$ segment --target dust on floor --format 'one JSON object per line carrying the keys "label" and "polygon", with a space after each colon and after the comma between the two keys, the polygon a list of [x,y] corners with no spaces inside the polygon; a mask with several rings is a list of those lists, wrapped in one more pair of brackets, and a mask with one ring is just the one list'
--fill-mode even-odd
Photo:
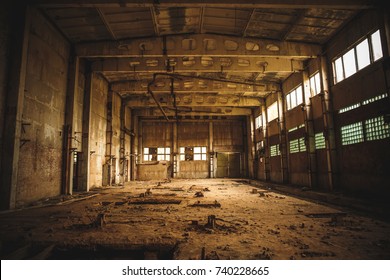
{"label": "dust on floor", "polygon": [[76,195],[72,199],[56,198],[31,208],[0,215],[1,249],[2,259],[35,258],[42,259],[390,259],[390,225],[386,222],[355,214],[350,211],[297,198],[275,192],[271,189],[252,186],[246,180],[218,179],[199,179],[197,180],[173,180],[169,182],[131,182],[122,187],[100,188],[89,193]]}

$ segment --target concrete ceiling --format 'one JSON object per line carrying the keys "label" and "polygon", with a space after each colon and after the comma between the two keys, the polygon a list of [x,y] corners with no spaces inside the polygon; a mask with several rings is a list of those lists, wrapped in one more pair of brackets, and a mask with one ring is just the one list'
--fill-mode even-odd
{"label": "concrete ceiling", "polygon": [[[319,55],[322,51],[322,45],[326,42],[361,9],[369,8],[364,1],[340,0],[324,0],[309,4],[303,0],[255,1],[243,0],[239,1],[221,0],[202,1],[198,0],[157,0],[151,1],[129,0],[82,0],[36,0],[38,6],[75,46],[76,54],[91,61],[93,71],[100,73],[110,82],[113,90],[130,99],[139,100],[140,96],[146,96],[148,84],[157,72],[190,76],[176,79],[173,85],[174,92],[182,94],[209,94],[230,95],[242,98],[264,97],[278,90],[281,82],[293,73],[303,69],[306,60]],[[171,88],[170,77],[158,76],[151,86],[152,90],[160,94],[170,94]],[[190,77],[206,77],[206,79],[195,79]],[[237,105],[247,103],[239,101]]]}

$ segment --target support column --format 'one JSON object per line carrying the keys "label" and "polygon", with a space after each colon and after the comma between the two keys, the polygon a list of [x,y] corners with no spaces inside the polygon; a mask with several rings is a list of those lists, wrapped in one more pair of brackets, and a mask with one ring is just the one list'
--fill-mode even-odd
{"label": "support column", "polygon": [[263,137],[265,153],[264,158],[264,172],[265,172],[264,176],[266,181],[270,181],[270,149],[269,145],[268,126],[268,119],[265,100],[261,106],[261,110],[263,118]]}
{"label": "support column", "polygon": [[254,132],[254,122],[253,109],[251,115],[246,117],[247,138],[247,156],[248,154],[247,160],[247,164],[248,168],[247,173],[249,178],[253,179],[254,177],[254,157],[255,153]]}
{"label": "support column", "polygon": [[303,85],[303,89],[305,100],[305,106],[303,109],[303,113],[305,124],[305,143],[307,148],[308,164],[308,179],[310,188],[315,188],[317,184],[317,161],[315,143],[315,137],[314,128],[312,107],[311,100],[311,95],[309,77],[307,71],[302,71]]}
{"label": "support column", "polygon": [[214,134],[213,129],[213,124],[212,119],[209,123],[209,170],[209,177],[211,178],[215,178],[214,167],[214,156],[213,137]]}
{"label": "support column", "polygon": [[90,126],[91,118],[92,91],[93,88],[92,83],[94,74],[89,69],[87,70],[86,85],[84,94],[83,105],[83,113],[82,120],[83,118],[82,131],[82,153],[81,174],[81,178],[82,176],[80,190],[83,191],[89,191],[90,167],[90,156],[91,158],[90,148],[91,124]]}
{"label": "support column", "polygon": [[125,161],[126,163],[125,144],[126,133],[125,124],[125,115],[126,105],[122,98],[121,100],[120,115],[120,160],[119,183],[123,185],[125,182]]}
{"label": "support column", "polygon": [[321,59],[321,72],[320,70],[321,78],[321,85],[322,87],[321,98],[323,117],[324,129],[324,133],[326,145],[327,162],[328,182],[328,187],[329,191],[333,191],[335,187],[336,181],[335,174],[337,169],[336,162],[337,151],[336,150],[335,133],[333,117],[333,110],[330,92],[329,91],[329,85],[327,63],[326,57],[322,56]]}
{"label": "support column", "polygon": [[73,54],[70,56],[70,60],[68,74],[68,85],[66,101],[65,123],[64,127],[63,138],[64,147],[63,151],[62,174],[62,181],[61,194],[72,194],[73,190],[73,178],[74,168],[73,159],[75,150],[73,149],[75,140],[74,136],[75,134],[75,116],[74,112],[76,107],[77,98],[76,100],[76,94],[78,90],[78,86],[80,63],[80,59]]}
{"label": "support column", "polygon": [[131,129],[134,133],[131,137],[131,161],[130,159],[131,165],[131,181],[135,181],[137,178],[136,174],[137,172],[137,167],[136,165],[138,161],[137,159],[138,155],[137,151],[138,143],[138,137],[137,139],[138,133],[138,118],[139,118],[133,110],[132,109],[131,125]]}
{"label": "support column", "polygon": [[106,173],[107,179],[107,181],[102,183],[110,186],[112,183],[112,161],[113,157],[112,152],[113,130],[112,125],[112,117],[113,119],[112,110],[113,92],[110,88],[108,91],[107,102],[107,115],[106,136],[106,147],[105,162],[105,166],[104,168]]}
{"label": "support column", "polygon": [[288,183],[289,181],[288,166],[288,158],[287,154],[288,152],[287,145],[287,141],[285,125],[285,120],[284,99],[283,94],[282,92],[278,92],[278,101],[279,123],[278,121],[279,129],[279,137],[280,147],[279,145],[281,156],[282,181],[284,183]]}
{"label": "support column", "polygon": [[9,73],[9,78],[6,98],[3,147],[1,160],[0,183],[1,181],[0,194],[0,209],[13,209],[16,205],[16,197],[18,173],[18,167],[20,152],[20,141],[22,125],[22,118],[24,99],[27,60],[28,54],[28,48],[31,18],[30,12],[27,7],[21,6],[13,9],[12,21],[11,44],[12,46]]}
{"label": "support column", "polygon": [[178,147],[178,141],[177,137],[178,137],[177,131],[178,127],[178,121],[176,120],[177,121],[173,123],[173,145],[172,149],[173,151],[173,178],[177,178],[179,170],[179,156],[180,158]]}

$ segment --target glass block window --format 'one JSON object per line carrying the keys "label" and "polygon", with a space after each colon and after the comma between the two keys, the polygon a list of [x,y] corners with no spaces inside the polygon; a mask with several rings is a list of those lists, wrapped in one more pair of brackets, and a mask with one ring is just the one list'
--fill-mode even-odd
{"label": "glass block window", "polygon": [[339,114],[344,113],[348,111],[350,111],[359,107],[360,107],[361,104],[359,103],[355,104],[354,104],[347,107],[343,108],[339,110]]}
{"label": "glass block window", "polygon": [[280,155],[279,144],[274,145],[270,146],[270,156],[272,157]]}
{"label": "glass block window", "polygon": [[304,128],[305,126],[305,124],[301,124],[301,125],[294,127],[288,130],[288,132],[292,132],[301,128]]}
{"label": "glass block window", "polygon": [[341,135],[342,145],[348,145],[362,142],[364,141],[363,126],[362,122],[352,124],[341,127]]}
{"label": "glass block window", "polygon": [[153,147],[148,147],[150,148],[144,148],[143,153],[143,160],[146,161],[157,161],[157,148]]}
{"label": "glass block window", "polygon": [[385,98],[389,96],[388,95],[387,93],[383,93],[385,94],[381,94],[372,98],[365,100],[361,103],[364,105],[366,105],[374,102]]}
{"label": "glass block window", "polygon": [[306,151],[306,147],[304,138],[298,138],[300,139],[295,139],[290,141],[289,144],[289,152],[292,153],[302,152]]}
{"label": "glass block window", "polygon": [[383,57],[382,46],[380,34],[379,30],[373,33],[368,35],[363,41],[357,43],[350,49],[332,61],[334,82],[335,84],[351,76],[360,70],[364,68],[370,64]]}
{"label": "glass block window", "polygon": [[157,160],[160,161],[167,160],[165,161],[170,161],[170,148],[168,147],[160,147],[158,148],[157,149]]}
{"label": "glass block window", "polygon": [[326,147],[325,138],[323,134],[323,132],[315,134],[315,149],[325,149]]}
{"label": "glass block window", "polygon": [[256,129],[257,129],[263,126],[262,121],[262,115],[260,115],[256,117],[255,120],[255,125]]}
{"label": "glass block window", "polygon": [[274,102],[274,103],[270,105],[267,109],[267,113],[268,121],[269,122],[277,118],[278,118],[278,111],[277,102]]}
{"label": "glass block window", "polygon": [[377,140],[388,138],[390,137],[390,128],[389,124],[385,123],[383,115],[379,117],[371,119],[365,121],[366,136],[366,140],[368,141]]}
{"label": "glass block window", "polygon": [[289,152],[291,153],[295,153],[299,152],[299,139],[293,139],[295,140],[291,140],[289,144]]}
{"label": "glass block window", "polygon": [[311,76],[309,80],[310,84],[311,93],[313,96],[319,94],[321,91],[321,89],[320,74],[318,71],[315,75]]}
{"label": "glass block window", "polygon": [[287,110],[289,110],[303,103],[303,97],[302,86],[299,86],[288,94],[287,93],[286,98]]}
{"label": "glass block window", "polygon": [[179,150],[180,154],[179,155],[179,160],[182,161],[192,161],[207,160],[207,148],[205,147],[180,147]]}

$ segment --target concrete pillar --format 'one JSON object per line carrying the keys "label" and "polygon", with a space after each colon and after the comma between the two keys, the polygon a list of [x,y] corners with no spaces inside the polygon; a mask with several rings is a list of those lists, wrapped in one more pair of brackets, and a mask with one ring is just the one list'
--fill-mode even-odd
{"label": "concrete pillar", "polygon": [[80,191],[89,191],[90,167],[90,156],[91,158],[90,150],[91,124],[91,111],[92,97],[92,93],[93,85],[92,87],[93,77],[94,73],[89,70],[86,76],[86,83],[83,102],[83,113],[82,120],[83,118],[82,131],[82,151],[81,174],[81,180]]}
{"label": "concrete pillar", "polygon": [[251,115],[246,117],[247,138],[247,164],[248,168],[247,173],[249,178],[253,179],[254,177],[254,165],[255,151],[254,130],[254,122],[253,109]]}
{"label": "concrete pillar", "polygon": [[122,98],[121,100],[120,115],[120,170],[119,175],[120,175],[119,179],[119,183],[123,185],[125,182],[125,172],[126,172],[125,168],[126,156],[125,151],[126,153],[125,144],[126,133],[125,124],[125,119],[126,115],[125,111],[126,109],[126,105]]}
{"label": "concrete pillar", "polygon": [[134,133],[131,137],[131,158],[130,162],[131,166],[131,181],[135,181],[137,177],[136,175],[137,173],[136,167],[137,161],[138,151],[137,153],[138,141],[138,117],[134,111],[133,109],[132,111],[131,124],[131,129]]}
{"label": "concrete pillar", "polygon": [[110,88],[108,91],[106,108],[107,106],[107,113],[106,117],[107,121],[106,130],[106,146],[105,163],[106,169],[108,168],[107,172],[108,180],[108,185],[111,185],[113,180],[112,175],[112,164],[113,155],[112,151],[113,133],[112,122],[113,116],[113,112],[112,108],[113,104],[113,92]]}
{"label": "concrete pillar", "polygon": [[4,126],[3,150],[2,150],[0,178],[1,182],[0,193],[0,209],[13,209],[16,205],[16,197],[18,174],[18,166],[20,155],[20,141],[22,126],[22,117],[24,100],[26,73],[31,16],[29,9],[25,6],[21,5],[11,11],[14,13],[10,17],[12,20],[11,45],[12,45],[9,73],[9,78],[6,99]]}
{"label": "concrete pillar", "polygon": [[173,145],[172,149],[173,159],[173,178],[177,178],[179,170],[179,160],[180,154],[179,156],[178,139],[178,135],[177,131],[178,127],[178,123],[177,121],[173,123],[172,127],[173,141],[172,140]]}
{"label": "concrete pillar", "polygon": [[268,119],[265,100],[261,106],[261,110],[263,119],[263,135],[265,152],[264,159],[264,172],[265,172],[264,176],[266,181],[270,181],[270,150],[269,143],[268,124]]}
{"label": "concrete pillar", "polygon": [[303,71],[302,74],[303,82],[303,86],[304,100],[306,105],[303,109],[303,113],[305,122],[305,142],[307,149],[306,153],[308,157],[308,179],[310,188],[315,188],[317,184],[317,161],[315,145],[315,137],[314,128],[312,107],[311,100],[311,94],[309,78],[307,71]]}
{"label": "concrete pillar", "polygon": [[73,190],[73,178],[74,166],[73,162],[74,150],[72,149],[75,145],[75,127],[76,117],[74,112],[76,107],[77,100],[75,96],[78,90],[78,86],[80,63],[80,59],[73,54],[71,54],[69,64],[68,77],[68,84],[66,100],[65,118],[64,135],[63,139],[64,147],[63,151],[62,176],[62,181],[61,194],[72,194]]}
{"label": "concrete pillar", "polygon": [[287,141],[285,125],[285,112],[284,97],[282,91],[278,92],[278,105],[279,123],[278,121],[279,127],[279,138],[280,142],[279,146],[281,155],[281,162],[282,178],[282,182],[284,183],[288,183],[289,181],[288,166],[288,154]]}
{"label": "concrete pillar", "polygon": [[325,57],[321,55],[321,68],[320,66],[321,84],[322,89],[321,96],[323,117],[324,129],[324,133],[326,145],[327,161],[328,183],[328,187],[329,191],[334,190],[336,183],[337,157],[336,145],[335,138],[335,133],[333,117],[333,108],[331,99],[331,95],[329,91],[329,86],[327,61]]}
{"label": "concrete pillar", "polygon": [[214,133],[213,130],[213,123],[211,120],[209,123],[209,177],[211,178],[215,178],[214,167],[214,155],[213,138]]}

